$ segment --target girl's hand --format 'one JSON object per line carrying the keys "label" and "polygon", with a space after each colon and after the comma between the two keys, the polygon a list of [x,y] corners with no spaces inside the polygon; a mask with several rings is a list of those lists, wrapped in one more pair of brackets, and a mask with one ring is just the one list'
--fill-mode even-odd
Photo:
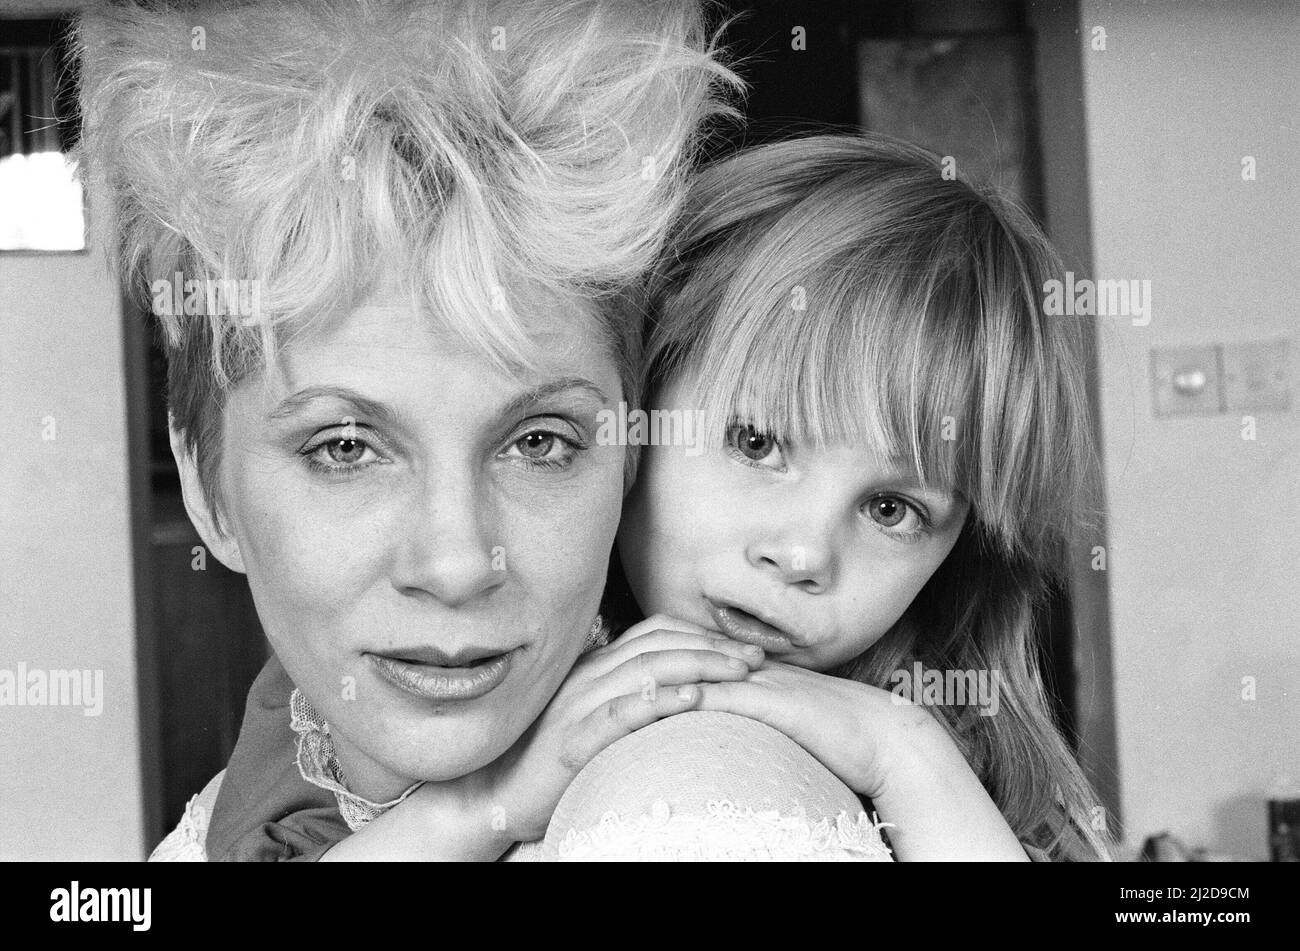
{"label": "girl's hand", "polygon": [[507,843],[540,839],[561,796],[577,773],[598,753],[623,736],[660,719],[697,707],[701,684],[741,681],[764,661],[763,651],[667,616],[655,616],[635,625],[609,645],[582,655],[544,712],[508,752],[466,781],[472,785],[489,824]]}
{"label": "girl's hand", "polygon": [[870,798],[881,819],[893,825],[889,833],[895,856],[902,861],[935,860],[1028,860],[1022,846],[950,736],[927,710],[882,689],[769,660],[742,682],[704,684],[699,708],[733,713],[769,724],[805,749],[858,794]]}

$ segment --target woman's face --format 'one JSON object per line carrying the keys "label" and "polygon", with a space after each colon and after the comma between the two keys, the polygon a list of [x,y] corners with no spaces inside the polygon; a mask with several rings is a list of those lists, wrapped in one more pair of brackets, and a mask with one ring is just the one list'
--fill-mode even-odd
{"label": "woman's face", "polygon": [[328,330],[288,345],[280,372],[238,385],[226,406],[220,479],[232,566],[246,571],[264,629],[291,677],[329,724],[351,789],[372,799],[391,797],[414,781],[459,777],[496,759],[525,731],[547,704],[579,653],[598,608],[623,493],[623,449],[596,445],[597,413],[622,398],[617,368],[589,331],[590,316],[554,311],[537,315],[533,340],[542,370],[520,379],[503,372],[425,318],[381,299],[347,315]]}
{"label": "woman's face", "polygon": [[[618,542],[627,578],[643,612],[669,614],[765,647],[770,658],[816,670],[828,670],[861,654],[894,625],[955,545],[970,506],[959,495],[922,486],[906,469],[881,458],[865,445],[808,446],[771,439],[740,425],[732,425],[724,443],[694,456],[673,445],[643,447],[639,478],[625,506]],[[689,385],[675,384],[659,393],[654,405],[699,414],[698,401]]]}

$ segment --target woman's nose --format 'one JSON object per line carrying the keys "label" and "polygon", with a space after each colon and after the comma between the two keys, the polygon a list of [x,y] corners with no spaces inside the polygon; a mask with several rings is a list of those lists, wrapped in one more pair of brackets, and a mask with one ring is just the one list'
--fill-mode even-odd
{"label": "woman's nose", "polygon": [[425,594],[448,606],[455,607],[469,602],[502,584],[505,580],[504,559],[497,556],[491,536],[491,502],[480,497],[482,481],[470,472],[454,476],[443,473],[428,476],[418,498],[413,499],[407,522],[402,531],[403,542],[394,573],[393,584],[404,593],[416,595]]}

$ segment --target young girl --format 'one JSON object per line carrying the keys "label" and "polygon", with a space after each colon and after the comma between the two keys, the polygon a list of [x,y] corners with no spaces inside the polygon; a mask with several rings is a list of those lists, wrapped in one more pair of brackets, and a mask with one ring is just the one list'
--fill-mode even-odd
{"label": "young girl", "polygon": [[619,546],[626,575],[641,611],[679,617],[764,648],[768,662],[741,682],[701,685],[701,706],[763,720],[798,742],[879,810],[899,858],[1014,855],[1017,839],[1057,858],[1105,858],[1107,845],[1096,799],[1052,721],[1035,657],[1034,607],[1061,576],[1089,451],[1083,390],[1069,324],[1041,312],[1043,283],[1061,272],[1057,258],[1033,222],[998,196],[943,177],[939,158],[911,145],[876,137],[826,136],[758,147],[702,173],[653,294],[654,324],[647,352],[649,409],[693,414],[707,434],[703,455],[663,445],[644,448],[639,479],[624,507]]}
{"label": "young girl", "polygon": [[[1106,858],[1108,846],[1093,794],[1052,722],[1035,659],[1033,609],[1060,574],[1088,449],[1084,394],[1067,324],[1042,314],[1040,288],[1060,267],[1033,222],[996,196],[943,177],[939,158],[910,145],[874,137],[833,136],[802,139],[750,150],[712,167],[695,181],[681,226],[650,290],[654,324],[648,347],[648,408],[698,420],[706,435],[703,452],[668,444],[646,446],[618,536],[623,568],[642,615],[678,619],[649,626],[714,631],[764,650],[766,661],[742,680],[700,684],[690,708],[733,712],[766,722],[803,746],[879,812],[898,859],[1025,859],[1025,847],[1053,858]],[[580,659],[574,679],[618,643]],[[293,753],[270,745],[257,755],[285,759]],[[646,636],[645,621],[622,638]]]}

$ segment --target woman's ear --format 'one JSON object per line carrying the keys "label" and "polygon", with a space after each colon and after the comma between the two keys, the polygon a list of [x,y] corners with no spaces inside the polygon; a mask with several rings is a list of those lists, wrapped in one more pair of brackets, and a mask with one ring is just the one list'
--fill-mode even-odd
{"label": "woman's ear", "polygon": [[225,567],[240,574],[246,571],[237,540],[223,530],[202,486],[196,461],[185,445],[184,437],[174,424],[174,419],[169,412],[168,424],[170,445],[180,476],[183,499],[187,514],[206,547]]}

